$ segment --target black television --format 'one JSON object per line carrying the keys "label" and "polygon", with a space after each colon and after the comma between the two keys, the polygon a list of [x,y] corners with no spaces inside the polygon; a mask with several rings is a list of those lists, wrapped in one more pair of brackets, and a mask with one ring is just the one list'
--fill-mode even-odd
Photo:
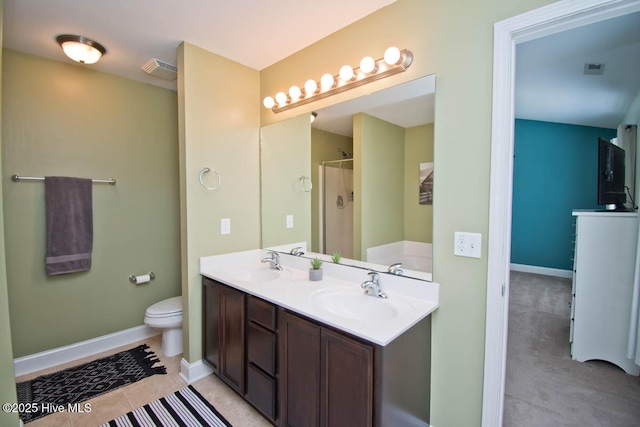
{"label": "black television", "polygon": [[599,138],[598,143],[598,205],[605,205],[605,210],[616,211],[626,211],[625,205],[626,201],[625,184],[625,150],[606,140]]}

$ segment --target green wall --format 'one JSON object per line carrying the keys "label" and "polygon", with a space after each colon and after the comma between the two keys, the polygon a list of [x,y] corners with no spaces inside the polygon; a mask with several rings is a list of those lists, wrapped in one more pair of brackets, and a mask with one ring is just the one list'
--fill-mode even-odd
{"label": "green wall", "polygon": [[[264,125],[360,96],[367,93],[432,74],[436,75],[434,142],[435,171],[433,217],[433,279],[440,284],[440,306],[432,318],[432,345],[431,424],[437,427],[466,427],[479,425],[481,420],[487,283],[487,244],[489,217],[489,205],[494,23],[551,3],[547,0],[525,0],[515,1],[493,0],[454,0],[446,1],[424,0],[399,0],[383,8],[261,71],[261,98],[287,88],[292,84],[301,84],[310,77],[337,71],[344,64],[357,64],[363,55],[380,56],[389,45],[410,49],[414,56],[411,66],[403,73],[278,114],[263,108],[261,121]],[[453,256],[453,237],[455,231],[480,232],[483,236],[482,259],[475,259]]]}
{"label": "green wall", "polygon": [[[262,247],[269,247],[298,242],[306,242],[308,248],[311,243],[311,191],[307,192],[309,182],[300,183],[299,176],[311,177],[311,130],[309,116],[303,115],[287,121],[273,124],[261,129],[260,146],[261,172]],[[286,228],[286,215],[293,215],[293,228]]]}
{"label": "green wall", "polygon": [[[80,66],[57,62],[5,49],[2,82],[2,147],[5,236],[7,273],[14,357],[27,355],[93,338],[143,324],[144,310],[159,300],[180,294],[177,105],[175,92],[102,73]],[[10,174],[34,176],[60,175],[93,178],[116,178],[117,185],[93,184],[94,239],[91,271],[47,277],[44,270],[45,235],[44,186],[42,182],[11,182]],[[136,286],[129,282],[128,275],[149,272],[156,273],[156,279],[148,285]]]}
{"label": "green wall", "polygon": [[[2,195],[2,189],[0,186],[0,344],[0,403],[13,403],[17,402],[14,374],[13,355],[12,349],[8,295],[5,257],[4,230],[3,200]],[[2,411],[0,414],[0,425],[7,426],[19,426],[18,413],[9,413]],[[0,45],[2,38],[2,32],[3,0],[0,0]],[[2,51],[0,51],[0,77],[2,72]],[[0,176],[2,176],[2,154],[0,151]],[[0,130],[2,127],[2,123],[1,106],[0,109]],[[0,97],[2,91],[0,86]]]}
{"label": "green wall", "polygon": [[[201,278],[199,270],[199,257],[260,248],[259,110],[262,104],[259,98],[259,72],[188,43],[182,43],[178,49],[178,98],[180,193],[182,265],[184,350],[183,356],[189,363],[202,360],[202,323]],[[200,185],[198,177],[203,167],[211,167],[220,173],[223,182],[218,190],[208,191]],[[231,234],[220,235],[220,222],[222,218],[231,218]]]}
{"label": "green wall", "polygon": [[354,201],[354,210],[361,214],[354,217],[354,236],[359,237],[359,241],[354,241],[354,256],[358,259],[366,260],[366,249],[372,247],[404,239],[404,195],[405,129],[363,113],[359,113],[354,116],[354,182],[354,191],[358,196]]}
{"label": "green wall", "polygon": [[[320,245],[319,230],[319,191],[320,187],[318,170],[323,161],[337,160],[342,159],[342,153],[338,152],[336,148],[341,148],[344,152],[353,154],[353,138],[318,129],[311,128],[311,177],[314,184],[311,194],[311,225],[312,229],[311,238],[311,250],[315,252],[319,252]],[[343,168],[353,169],[353,162],[343,162]]]}
{"label": "green wall", "polygon": [[[486,245],[488,228],[493,46],[493,25],[497,22],[552,2],[548,0],[522,0],[517,2],[460,0],[445,1],[423,0],[399,0],[386,7],[259,72],[238,70],[221,60],[193,61],[189,54],[179,61],[183,74],[196,73],[200,65],[206,65],[194,79],[183,76],[181,105],[187,109],[193,104],[208,103],[202,113],[191,127],[188,114],[179,116],[182,124],[180,135],[188,142],[194,129],[198,141],[194,151],[181,141],[181,189],[193,193],[180,195],[182,213],[205,208],[198,220],[186,222],[186,215],[181,222],[183,233],[183,292],[194,289],[187,302],[195,311],[192,326],[190,308],[185,324],[189,336],[199,340],[199,305],[197,262],[199,256],[255,247],[259,244],[259,194],[257,128],[380,89],[435,73],[437,77],[436,122],[434,133],[436,168],[434,216],[434,280],[441,284],[440,307],[433,315],[432,362],[431,424],[438,427],[474,426],[480,424],[484,357],[486,282],[487,274]],[[260,109],[261,98],[332,70],[336,72],[344,63],[357,64],[363,55],[380,56],[389,45],[412,49],[415,60],[406,72],[276,115],[268,109]],[[202,192],[197,183],[197,175],[204,162],[240,167],[246,181],[230,181],[238,190],[228,209],[224,204],[229,198]],[[483,259],[460,258],[453,255],[453,231],[475,231],[484,234]],[[246,233],[233,235],[237,222],[232,221],[232,235],[225,240],[215,234],[220,216],[248,219]],[[253,135],[254,146],[225,136]],[[208,142],[214,152],[196,161]],[[191,239],[200,243],[202,250],[186,250]],[[35,184],[6,183],[4,189],[11,186],[31,189]],[[202,130],[207,120],[216,131],[208,135]],[[232,89],[243,91],[242,100],[236,103]],[[233,113],[240,117],[227,126],[223,122]],[[255,214],[250,218],[236,212],[242,208]],[[222,144],[229,141],[238,148],[235,152]],[[104,173],[119,178],[111,168]],[[41,169],[19,173],[46,173]],[[92,169],[89,177],[103,171]],[[138,209],[139,204],[130,204],[129,209]],[[17,173],[8,170],[5,163],[5,174]],[[194,351],[193,361],[201,357]],[[194,350],[200,350],[200,344],[194,344]],[[209,238],[213,243],[204,245]]]}
{"label": "green wall", "polygon": [[404,195],[404,240],[428,243],[432,243],[433,235],[433,205],[419,205],[419,163],[434,162],[433,145],[433,123],[424,125],[407,128],[405,130]]}

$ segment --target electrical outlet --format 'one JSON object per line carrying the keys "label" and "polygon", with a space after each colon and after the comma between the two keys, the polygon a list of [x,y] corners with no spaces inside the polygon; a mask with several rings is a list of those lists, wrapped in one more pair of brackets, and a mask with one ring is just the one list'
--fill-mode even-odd
{"label": "electrical outlet", "polygon": [[454,232],[454,255],[467,257],[480,258],[481,256],[481,233]]}
{"label": "electrical outlet", "polygon": [[222,235],[226,235],[231,233],[230,226],[230,218],[224,218],[220,220],[220,232]]}
{"label": "electrical outlet", "polygon": [[286,215],[286,228],[290,229],[293,228],[293,215]]}

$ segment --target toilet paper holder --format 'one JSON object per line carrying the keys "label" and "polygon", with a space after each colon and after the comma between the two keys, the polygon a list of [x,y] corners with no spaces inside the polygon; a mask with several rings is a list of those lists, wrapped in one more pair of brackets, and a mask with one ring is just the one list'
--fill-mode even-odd
{"label": "toilet paper holder", "polygon": [[[149,282],[145,280],[142,280],[145,275],[136,276],[134,275],[130,275],[129,277],[129,281],[135,284]],[[146,273],[149,277],[149,281],[155,279],[155,274],[152,272]]]}

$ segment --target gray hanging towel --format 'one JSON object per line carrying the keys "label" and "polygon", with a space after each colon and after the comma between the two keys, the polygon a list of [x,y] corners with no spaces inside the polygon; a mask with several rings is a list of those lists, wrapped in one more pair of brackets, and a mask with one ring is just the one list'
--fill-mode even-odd
{"label": "gray hanging towel", "polygon": [[46,257],[45,262],[47,275],[56,275],[90,270],[93,241],[92,194],[92,179],[64,177],[45,177],[46,240]]}

